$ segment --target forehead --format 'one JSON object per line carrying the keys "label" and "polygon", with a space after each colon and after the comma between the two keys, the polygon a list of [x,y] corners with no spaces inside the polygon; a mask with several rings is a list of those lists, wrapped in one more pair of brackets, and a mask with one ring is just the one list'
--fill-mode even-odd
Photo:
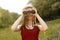
{"label": "forehead", "polygon": [[34,10],[33,7],[26,7],[24,8],[22,9],[24,10]]}

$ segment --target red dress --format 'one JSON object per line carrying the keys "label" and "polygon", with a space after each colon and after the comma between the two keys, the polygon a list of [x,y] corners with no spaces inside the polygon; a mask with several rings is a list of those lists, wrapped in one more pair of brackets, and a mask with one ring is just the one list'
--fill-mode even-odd
{"label": "red dress", "polygon": [[21,31],[22,40],[38,40],[39,30],[38,26],[34,26],[34,28],[32,29],[28,29],[24,26],[22,26]]}

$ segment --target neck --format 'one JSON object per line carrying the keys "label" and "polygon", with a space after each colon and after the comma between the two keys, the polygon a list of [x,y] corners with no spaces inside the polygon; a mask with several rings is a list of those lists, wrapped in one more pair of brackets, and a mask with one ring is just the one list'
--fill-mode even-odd
{"label": "neck", "polygon": [[33,21],[28,21],[28,22],[25,27],[28,29],[33,29],[34,25],[32,22]]}
{"label": "neck", "polygon": [[32,25],[33,22],[32,21],[28,21],[28,25]]}
{"label": "neck", "polygon": [[26,24],[26,26],[30,25],[29,26],[33,25],[33,22],[32,21],[28,21]]}

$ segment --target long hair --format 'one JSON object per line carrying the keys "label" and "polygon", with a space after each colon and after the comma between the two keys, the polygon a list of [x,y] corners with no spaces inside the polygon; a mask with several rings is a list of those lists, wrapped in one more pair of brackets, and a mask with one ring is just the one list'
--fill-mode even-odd
{"label": "long hair", "polygon": [[[28,24],[28,19],[27,18],[29,14],[25,14],[23,13],[24,18],[23,22],[24,20],[23,24]],[[36,11],[36,9],[35,8],[31,6],[26,6],[28,7],[23,8],[23,10],[30,9],[32,9]],[[32,21],[33,24],[37,23],[36,22],[36,18],[37,17],[33,16]]]}

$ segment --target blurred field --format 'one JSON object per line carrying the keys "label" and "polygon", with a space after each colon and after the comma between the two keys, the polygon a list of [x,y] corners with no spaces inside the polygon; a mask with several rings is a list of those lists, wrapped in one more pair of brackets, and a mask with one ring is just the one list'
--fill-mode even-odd
{"label": "blurred field", "polygon": [[[54,20],[46,22],[49,28],[46,32],[40,32],[39,36],[39,40],[60,40],[60,19],[55,19],[57,20]],[[0,29],[0,40],[21,40],[21,37],[19,32],[12,32],[10,28],[11,27],[7,28]]]}
{"label": "blurred field", "polygon": [[49,28],[48,29],[47,31],[43,33],[44,32],[40,32],[39,38],[40,37],[39,39],[42,40],[60,40],[60,19],[55,19],[57,20],[54,20],[46,22],[47,23]]}
{"label": "blurred field", "polygon": [[8,28],[0,29],[0,40],[21,40],[20,32],[15,32],[11,31],[10,27]]}

